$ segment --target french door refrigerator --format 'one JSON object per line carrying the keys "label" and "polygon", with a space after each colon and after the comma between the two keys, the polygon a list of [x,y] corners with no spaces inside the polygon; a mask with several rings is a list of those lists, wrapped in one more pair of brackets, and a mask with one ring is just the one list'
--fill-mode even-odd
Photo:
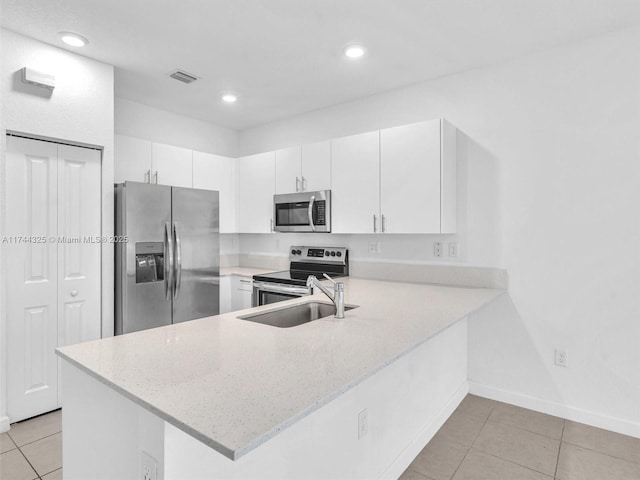
{"label": "french door refrigerator", "polygon": [[126,182],[115,186],[116,254],[115,331],[117,335],[219,314],[219,192],[213,191],[165,186],[134,182]]}

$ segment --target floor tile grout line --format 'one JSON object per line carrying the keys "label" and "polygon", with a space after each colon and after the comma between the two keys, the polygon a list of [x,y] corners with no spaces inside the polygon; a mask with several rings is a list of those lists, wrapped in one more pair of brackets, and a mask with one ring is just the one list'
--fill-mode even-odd
{"label": "floor tile grout line", "polygon": [[18,446],[18,450],[25,460],[29,465],[32,469],[35,474],[36,472],[37,478],[39,480],[41,480],[40,474],[37,471],[33,465],[22,450]]}
{"label": "floor tile grout line", "polygon": [[559,463],[560,454],[562,447],[564,432],[566,421],[563,421],[562,429],[561,433],[560,442],[557,455],[556,464],[553,477],[554,477],[554,480],[557,478],[557,474]]}
{"label": "floor tile grout line", "polygon": [[467,449],[467,450],[464,456],[454,471],[450,478],[451,479],[453,479],[464,462],[476,441],[479,436],[484,428],[491,414],[495,408],[495,404],[489,412],[481,428],[471,444]]}
{"label": "floor tile grout line", "polygon": [[17,448],[21,448],[32,444],[45,439],[61,433],[62,433],[62,430],[59,431],[54,433],[53,433],[32,441],[20,446],[17,446]]}
{"label": "floor tile grout line", "polygon": [[498,455],[490,453],[475,447],[471,447],[484,454],[498,459],[518,466],[525,469],[542,475],[551,479],[555,476],[535,469],[528,466],[523,465],[512,460],[506,459]]}
{"label": "floor tile grout line", "polygon": [[[501,425],[504,425],[516,428],[520,430],[535,434],[541,436],[552,439],[557,441],[561,441],[561,439],[552,436],[537,432],[535,432],[526,428],[516,425],[504,422],[499,421],[494,419],[487,419],[489,420],[493,423],[497,423]],[[564,418],[563,420],[563,430],[564,428]]]}
{"label": "floor tile grout line", "polygon": [[636,461],[621,457],[615,455],[591,448],[578,444],[571,442],[562,440],[564,441],[560,442],[563,443],[586,450],[590,452],[594,453],[615,459],[624,461],[636,465],[640,465],[640,461]]}

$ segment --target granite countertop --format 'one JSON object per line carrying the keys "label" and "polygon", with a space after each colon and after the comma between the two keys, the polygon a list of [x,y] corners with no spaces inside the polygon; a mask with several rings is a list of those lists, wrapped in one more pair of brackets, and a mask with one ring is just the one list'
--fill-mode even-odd
{"label": "granite countertop", "polygon": [[314,300],[329,301],[322,293],[255,308],[95,341],[59,348],[58,355],[120,393],[231,459],[239,458],[305,416],[334,399],[449,326],[502,294],[504,290],[376,281],[348,277],[344,279],[347,304],[360,306],[346,312],[343,321],[329,317],[290,328],[278,328],[235,318],[248,312],[269,311]]}
{"label": "granite countertop", "polygon": [[249,267],[239,267],[224,267],[220,268],[219,276],[227,276],[234,275],[246,277],[252,277],[255,275],[274,272],[274,269],[265,269]]}

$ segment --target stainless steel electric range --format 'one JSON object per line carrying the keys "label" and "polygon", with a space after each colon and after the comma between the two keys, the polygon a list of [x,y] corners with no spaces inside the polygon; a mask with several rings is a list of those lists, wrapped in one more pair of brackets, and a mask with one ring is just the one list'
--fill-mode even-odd
{"label": "stainless steel electric range", "polygon": [[290,268],[287,270],[253,276],[253,306],[260,306],[312,294],[311,288],[306,286],[306,282],[309,275],[314,275],[320,279],[326,274],[333,278],[348,276],[349,272],[348,249],[343,247],[318,247],[292,246],[289,252]]}

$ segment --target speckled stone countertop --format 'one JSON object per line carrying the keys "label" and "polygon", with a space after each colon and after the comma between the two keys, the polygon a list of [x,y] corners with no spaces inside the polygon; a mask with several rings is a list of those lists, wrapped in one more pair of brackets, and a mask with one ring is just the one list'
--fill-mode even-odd
{"label": "speckled stone countertop", "polygon": [[231,459],[237,459],[271,438],[287,427],[334,399],[460,319],[502,294],[504,290],[376,281],[345,277],[346,303],[360,306],[345,313],[345,319],[324,318],[291,328],[278,328],[235,318],[251,311],[269,311],[312,300],[327,301],[323,293],[260,307],[61,348],[57,350],[58,355],[155,414]]}
{"label": "speckled stone countertop", "polygon": [[275,269],[266,269],[247,267],[239,267],[224,267],[220,268],[220,276],[238,275],[239,276],[250,277],[261,274],[273,272]]}

